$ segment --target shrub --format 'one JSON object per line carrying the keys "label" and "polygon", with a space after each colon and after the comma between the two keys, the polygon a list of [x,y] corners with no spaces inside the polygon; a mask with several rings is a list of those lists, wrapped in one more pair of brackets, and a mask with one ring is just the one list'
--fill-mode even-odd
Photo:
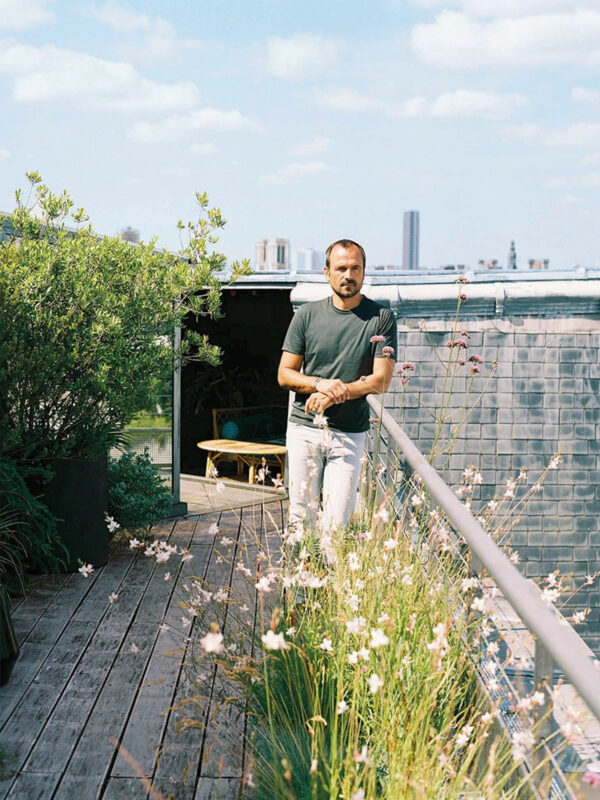
{"label": "shrub", "polygon": [[[218,209],[210,209],[206,195],[196,194],[201,219],[187,226],[189,244],[177,254],[158,250],[154,239],[134,247],[114,237],[99,237],[89,225],[83,209],[72,212],[73,202],[67,193],[57,196],[41,183],[39,173],[29,173],[34,203],[24,202],[17,191],[17,207],[11,215],[0,219],[4,236],[0,235],[0,452],[21,464],[42,464],[61,457],[95,458],[107,452],[117,432],[142,409],[151,407],[156,392],[173,371],[174,329],[183,326],[186,314],[219,316],[221,283],[215,272],[225,268],[226,256],[212,251],[216,232],[226,224]],[[189,331],[174,357],[181,363],[191,359],[218,362],[220,351],[201,336]],[[249,270],[247,262],[232,264],[232,280]],[[76,228],[66,227],[69,216]]]}
{"label": "shrub", "polygon": [[148,530],[154,522],[167,516],[172,506],[173,497],[150,459],[149,454],[147,450],[143,454],[126,452],[117,460],[110,460],[108,473],[109,491],[109,504],[108,513],[118,522],[121,527],[131,533]]}

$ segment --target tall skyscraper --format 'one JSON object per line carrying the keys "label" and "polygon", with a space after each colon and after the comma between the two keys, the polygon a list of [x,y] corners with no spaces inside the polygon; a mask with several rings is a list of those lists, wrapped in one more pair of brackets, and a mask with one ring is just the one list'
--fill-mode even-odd
{"label": "tall skyscraper", "polygon": [[508,269],[517,269],[517,258],[515,244],[514,239],[511,243],[509,252],[508,263]]}
{"label": "tall skyscraper", "polygon": [[412,270],[419,268],[419,212],[414,210],[404,212],[403,237],[403,268]]}

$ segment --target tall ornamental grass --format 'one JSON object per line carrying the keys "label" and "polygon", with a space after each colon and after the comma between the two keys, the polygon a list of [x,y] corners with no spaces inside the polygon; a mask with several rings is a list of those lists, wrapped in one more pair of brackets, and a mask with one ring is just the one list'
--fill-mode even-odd
{"label": "tall ornamental grass", "polygon": [[[511,745],[493,734],[497,710],[486,702],[477,685],[475,666],[480,657],[481,615],[472,611],[474,581],[467,576],[465,566],[438,542],[431,550],[424,537],[425,528],[441,528],[440,516],[426,507],[408,510],[415,497],[414,491],[400,520],[390,517],[387,499],[369,521],[355,522],[332,537],[326,553],[314,533],[298,542],[289,534],[281,555],[263,544],[259,549],[257,572],[251,555],[237,554],[236,568],[259,598],[255,618],[246,594],[227,593],[227,637],[205,616],[221,591],[196,580],[185,608],[197,619],[199,668],[204,674],[215,665],[224,703],[249,710],[250,761],[246,769],[244,797],[304,799],[441,798],[452,800],[469,797],[513,798],[526,796]],[[232,556],[230,540],[225,539],[223,557]]]}

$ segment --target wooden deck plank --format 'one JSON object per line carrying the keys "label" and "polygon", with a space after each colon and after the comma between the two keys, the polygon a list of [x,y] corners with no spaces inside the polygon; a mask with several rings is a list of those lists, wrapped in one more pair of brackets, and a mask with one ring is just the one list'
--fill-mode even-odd
{"label": "wooden deck plank", "polygon": [[[218,671],[214,682],[209,715],[210,723],[208,727],[204,746],[201,776],[215,778],[238,778],[242,776],[244,764],[244,741],[246,725],[246,714],[237,703],[224,701],[232,694],[232,687],[225,683]],[[230,599],[235,602],[239,598],[249,606],[252,620],[255,597],[254,580],[250,584],[237,568],[238,551],[250,569],[255,570],[260,539],[260,531],[255,531],[259,536],[249,542],[244,522],[244,510],[239,515],[235,549],[231,553],[232,564],[229,577]],[[222,628],[226,641],[242,641],[246,638],[239,629],[239,624],[229,604],[225,609],[224,619]],[[216,552],[224,549],[217,544]]]}
{"label": "wooden deck plank", "polygon": [[[135,658],[146,658],[141,673],[135,676],[123,676],[123,680],[128,684],[127,688],[119,692],[116,687],[120,677],[115,664],[88,721],[67,768],[67,776],[84,775],[92,769],[96,773],[97,789],[109,773],[114,755],[114,748],[109,741],[110,735],[120,741],[126,734],[129,714],[134,703],[141,684],[149,686],[148,697],[152,696],[152,685],[156,687],[154,693],[157,706],[153,711],[160,725],[165,724],[160,714],[169,703],[172,695],[164,691],[170,679],[165,680],[164,663],[161,671],[148,672],[149,665],[154,657],[158,660],[173,644],[159,628],[159,623],[168,611],[161,604],[162,610],[152,622],[138,622],[139,604],[136,610],[135,619],[128,633],[130,641],[141,647],[142,640],[147,644],[147,654],[138,653]],[[195,521],[184,522],[174,538],[184,547],[189,543],[195,527]],[[144,596],[149,596],[149,586],[156,585],[156,575],[164,585],[163,574],[157,570],[153,561],[141,558],[153,569],[152,575],[144,591]],[[95,753],[96,768],[89,765],[87,755],[100,748],[100,753]],[[176,657],[168,672],[179,671],[179,663]],[[128,655],[127,648],[123,647],[119,656]],[[174,602],[170,593],[166,602]],[[143,732],[148,735],[147,723]],[[137,760],[138,754],[132,753]],[[120,599],[114,608],[120,604]]]}
{"label": "wooden deck plank", "polygon": [[[52,796],[52,800],[72,800],[77,797],[80,800],[97,800],[102,794],[102,787],[97,778],[86,776],[80,776],[68,775],[63,777],[59,785]],[[144,799],[146,798],[146,794],[142,794]]]}
{"label": "wooden deck plank", "polygon": [[51,774],[29,773],[21,772],[13,784],[10,792],[7,796],[7,800],[49,800],[59,777],[55,774]]}
{"label": "wooden deck plank", "polygon": [[[53,594],[48,603],[39,604],[37,609],[40,613],[36,623],[30,626],[21,648],[21,654],[15,665],[10,682],[4,687],[0,688],[0,729],[33,680],[50,680],[56,662],[61,663],[62,656],[59,642],[67,626],[76,620],[77,611],[88,596],[93,595],[99,574],[93,574],[88,580],[77,574],[70,575],[63,583],[60,591]],[[18,623],[21,613],[30,618],[31,614],[35,614],[36,604],[26,601],[20,605],[15,617]],[[118,569],[125,574],[131,559],[130,555],[127,560],[120,564]],[[111,566],[109,562],[99,573]],[[54,653],[54,645],[58,646],[58,650]],[[54,675],[55,682],[61,679]],[[107,606],[107,596],[103,603]]]}
{"label": "wooden deck plank", "polygon": [[[95,786],[98,794],[110,770],[115,750],[110,738],[120,740],[130,709],[143,676],[151,649],[152,638],[155,634],[156,626],[142,623],[138,624],[134,623],[129,630],[106,681],[70,755],[63,781],[73,777],[88,778],[88,785]],[[130,645],[135,642],[139,643],[140,650],[136,655],[130,651]],[[99,796],[95,794],[89,797]]]}
{"label": "wooden deck plank", "polygon": [[[166,729],[160,756],[154,776],[154,786],[168,793],[170,782],[174,779],[181,780],[181,786],[187,791],[194,787],[199,771],[207,716],[214,677],[212,669],[208,670],[202,683],[202,675],[192,664],[195,654],[190,650],[186,655],[186,662],[183,667]],[[209,521],[218,523],[219,529],[218,538],[208,534],[208,520],[196,530],[194,542],[210,542],[212,546],[224,535],[236,540],[239,528],[238,514],[227,512]],[[230,585],[231,564],[217,563],[217,553],[213,551],[204,573],[199,576],[214,588],[215,583]],[[210,619],[217,621],[225,606],[217,605],[202,623],[204,628]],[[175,708],[179,703],[196,696],[196,702],[182,709]],[[187,716],[194,718],[194,724],[179,730]],[[228,578],[223,577],[224,568]]]}
{"label": "wooden deck plank", "polygon": [[[17,756],[10,766],[15,768],[16,777],[0,783],[0,798],[71,800],[75,791],[84,800],[127,797],[148,797],[134,768],[123,767],[110,738],[129,743],[134,759],[167,799],[194,800],[238,798],[243,762],[244,714],[217,706],[218,685],[211,669],[202,682],[190,663],[195,656],[189,647],[178,649],[185,639],[178,602],[183,599],[181,584],[193,575],[206,579],[212,587],[227,586],[244,590],[243,576],[234,570],[240,553],[253,560],[257,551],[255,537],[247,528],[265,519],[255,506],[252,511],[234,512],[191,519],[164,526],[158,534],[193,553],[178,575],[179,556],[163,565],[120,546],[106,565],[87,578],[73,573],[57,591],[20,602],[15,615],[22,620],[23,652],[11,680],[0,694],[0,706],[6,723],[0,737],[6,749]],[[204,695],[197,713],[201,724],[175,735],[175,727],[188,711],[172,707],[195,693]],[[209,608],[203,627],[214,619],[230,638],[235,637],[226,604],[216,603]],[[220,717],[219,723],[234,735],[227,747],[211,726]],[[207,532],[211,523],[218,521],[220,532],[216,538]],[[241,539],[235,547],[220,544],[223,535],[235,540]],[[272,502],[269,509],[277,517],[281,503]],[[116,591],[119,600],[110,605],[107,595]],[[129,651],[133,642],[140,648],[137,655]],[[163,581],[166,570],[173,574],[172,581]],[[159,631],[163,619],[170,628]],[[253,606],[252,590],[246,604]],[[6,713],[6,699],[12,704]]]}
{"label": "wooden deck plank", "polygon": [[[47,688],[45,702],[49,709],[48,717],[41,725],[37,722],[37,735],[25,765],[26,772],[38,764],[52,764],[48,771],[62,771],[69,761],[101,688],[112,668],[123,637],[126,633],[137,606],[139,592],[147,582],[152,567],[138,559],[133,554],[124,560],[120,559],[118,569],[109,571],[112,578],[123,580],[126,576],[118,603],[110,605],[105,591],[106,587],[103,581],[95,581],[90,588],[97,597],[88,608],[95,607],[101,620],[84,622],[73,617],[65,632],[68,646],[54,647],[40,670],[37,680]],[[68,640],[79,631],[84,631],[70,646]],[[64,724],[66,737],[56,736]],[[82,576],[77,576],[80,581],[86,581]]]}
{"label": "wooden deck plank", "polygon": [[194,800],[236,800],[240,795],[240,779],[230,779],[224,778],[220,779],[208,778],[201,778],[198,783],[197,789]]}
{"label": "wooden deck plank", "polygon": [[[79,605],[72,618],[76,620],[90,620],[97,621],[107,609],[109,595],[114,592],[119,593],[120,589],[128,579],[135,559],[135,552],[123,549],[119,549],[105,566],[99,570],[93,586]],[[82,576],[78,576],[79,580],[88,580]]]}
{"label": "wooden deck plank", "polygon": [[[143,683],[135,702],[122,740],[125,747],[135,758],[145,775],[151,778],[154,772],[158,750],[161,746],[168,719],[168,708],[172,705],[186,650],[185,640],[187,636],[181,625],[182,610],[178,603],[182,599],[181,584],[189,580],[190,573],[205,572],[211,550],[209,546],[193,547],[194,560],[183,563],[176,581],[166,583],[159,574],[160,585],[155,583],[154,592],[149,586],[145,596],[154,597],[159,590],[164,595],[166,606],[154,610],[150,617],[157,626],[162,622],[168,626],[168,630],[160,630],[144,676]],[[118,755],[110,776],[135,777],[135,772],[131,765]],[[188,523],[185,529],[185,538],[180,534],[180,544],[190,550],[195,526]],[[148,613],[141,613],[141,607],[136,618],[148,619]],[[168,586],[168,595],[161,587]]]}
{"label": "wooden deck plank", "polygon": [[133,778],[111,777],[102,796],[102,800],[146,800],[148,794],[145,786],[141,779],[137,778]]}

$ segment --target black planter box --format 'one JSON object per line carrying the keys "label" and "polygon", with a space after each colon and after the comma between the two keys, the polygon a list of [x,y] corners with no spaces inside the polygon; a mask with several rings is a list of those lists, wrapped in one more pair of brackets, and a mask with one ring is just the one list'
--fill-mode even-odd
{"label": "black planter box", "polygon": [[58,520],[57,527],[59,536],[67,549],[66,571],[76,571],[82,562],[98,566],[106,563],[108,556],[108,533],[105,516],[108,505],[107,456],[103,457],[94,461],[75,459],[61,459],[52,463],[51,467],[55,475],[51,481],[42,488],[40,498]]}

